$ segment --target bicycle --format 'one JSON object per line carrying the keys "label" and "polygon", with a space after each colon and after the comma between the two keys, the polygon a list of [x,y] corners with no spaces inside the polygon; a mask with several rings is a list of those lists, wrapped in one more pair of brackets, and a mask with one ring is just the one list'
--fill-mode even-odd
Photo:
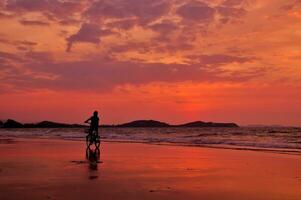
{"label": "bicycle", "polygon": [[98,149],[99,151],[100,143],[100,136],[99,136],[97,131],[95,129],[91,132],[90,133],[90,129],[91,128],[87,129],[86,128],[85,133],[89,133],[88,134],[86,137],[86,142],[87,148],[91,148],[89,147],[94,144],[97,150]]}

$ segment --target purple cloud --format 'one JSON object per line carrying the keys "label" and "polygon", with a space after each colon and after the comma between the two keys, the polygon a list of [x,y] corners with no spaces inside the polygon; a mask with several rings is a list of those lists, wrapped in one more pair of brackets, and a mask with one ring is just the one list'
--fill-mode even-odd
{"label": "purple cloud", "polygon": [[[255,72],[246,72],[239,74],[233,74],[233,76],[223,77],[219,76],[223,72],[219,67],[220,65],[235,62],[245,62],[253,58],[225,55],[221,54],[215,55],[200,55],[192,57],[193,63],[185,64],[144,63],[141,61],[118,61],[105,57],[92,58],[88,60],[69,62],[53,62],[50,54],[45,52],[28,52],[20,56],[4,52],[0,52],[0,60],[14,60],[18,59],[19,63],[23,63],[23,67],[19,68],[9,67],[0,79],[2,83],[12,85],[17,89],[39,89],[62,90],[80,90],[103,91],[110,90],[115,87],[126,84],[134,84],[132,85],[146,84],[154,82],[165,82],[200,81],[212,82],[221,81],[245,81],[252,77],[261,75],[261,71]],[[1,67],[9,66],[2,62]],[[267,73],[263,69],[262,72]],[[210,70],[207,69],[210,65]]]}
{"label": "purple cloud", "polygon": [[[43,79],[36,79],[32,77],[29,77],[25,74],[18,79],[22,81],[21,87],[25,87],[33,89],[40,88],[44,88],[58,90],[89,90],[93,91],[97,90],[99,91],[110,90],[116,86],[126,84],[132,84],[137,85],[160,81],[161,82],[173,82],[189,80],[205,80],[213,79],[214,74],[210,75],[205,71],[201,70],[199,66],[190,65],[168,64],[154,63],[150,64],[146,64],[134,62],[121,62],[98,59],[98,60],[64,63],[54,63],[50,62],[42,63],[32,63],[28,66],[38,74],[43,73],[59,77],[55,80]],[[15,78],[11,80],[6,80],[12,83],[17,79]],[[90,66],[88,70],[86,66]],[[14,83],[18,87],[15,81]]]}
{"label": "purple cloud", "polygon": [[122,1],[112,0],[106,0],[102,1],[97,1],[92,4],[87,10],[85,14],[90,20],[94,20],[108,18],[124,19],[129,18],[135,17],[139,20],[137,22],[140,24],[146,24],[156,19],[165,14],[169,11],[170,5],[168,1],[159,0],[155,1],[151,0],[126,0]]}
{"label": "purple cloud", "polygon": [[109,30],[105,30],[100,28],[98,24],[94,24],[84,23],[76,34],[74,34],[67,38],[67,42],[68,42],[66,51],[68,52],[72,50],[71,49],[74,43],[79,42],[83,42],[95,44],[99,44],[100,42],[100,37],[108,35],[113,33]]}
{"label": "purple cloud", "polygon": [[11,53],[0,51],[0,58],[4,60],[19,61],[23,61],[23,59],[21,59],[18,55]]}
{"label": "purple cloud", "polygon": [[170,42],[171,37],[170,36],[174,31],[178,30],[178,26],[173,22],[168,20],[165,20],[159,23],[153,24],[147,27],[154,31],[158,33],[159,33],[159,35],[153,38],[153,42],[158,42],[162,43],[163,42],[165,43]]}
{"label": "purple cloud", "polygon": [[[109,52],[117,53],[134,50],[145,54],[150,51],[159,52],[173,52],[192,48],[194,38],[206,30],[199,27],[207,27],[208,23],[212,22],[218,13],[225,20],[231,20],[241,17],[245,11],[241,8],[242,0],[225,0],[221,6],[212,7],[205,3],[194,1],[174,6],[176,14],[183,19],[179,22],[174,22],[168,19],[172,1],[166,0],[117,0],[85,1],[35,0],[14,0],[6,2],[7,13],[22,14],[28,12],[38,12],[45,15],[50,23],[54,24],[53,20],[63,25],[81,24],[78,31],[67,37],[68,33],[61,30],[67,43],[66,51],[70,51],[76,43],[100,44],[103,37],[113,34],[112,30],[121,29],[128,29],[137,26],[155,31],[158,36],[149,41],[137,43],[125,40],[119,44],[111,44]],[[0,52],[1,65],[6,67],[13,62],[20,65],[19,69],[11,69],[1,81],[20,87],[32,89],[40,88],[70,90],[77,89],[90,90],[106,90],[122,84],[145,84],[153,82],[204,81],[221,81],[219,66],[235,62],[244,63],[254,58],[221,54],[213,55],[198,55],[187,57],[192,62],[185,64],[143,63],[146,61],[135,59],[123,62],[105,58],[87,58],[81,61],[68,62],[58,61],[54,62],[48,52],[36,52],[32,50],[36,43],[28,41],[7,41],[19,49],[19,56],[10,53]],[[47,26],[48,22],[29,20],[19,20],[23,25],[32,25]],[[46,74],[56,79],[41,78]],[[34,76],[30,74],[42,74],[43,76]],[[228,80],[237,81],[235,77]]]}
{"label": "purple cloud", "polygon": [[170,21],[164,20],[166,21],[163,21],[159,23],[154,24],[148,27],[150,28],[154,31],[164,34],[167,34],[176,30],[177,30],[178,26],[171,21]]}
{"label": "purple cloud", "polygon": [[77,25],[81,23],[81,21],[80,20],[72,19],[62,19],[64,20],[60,20],[59,23],[60,24],[65,26],[65,25],[69,26],[67,25]]}
{"label": "purple cloud", "polygon": [[14,12],[17,14],[20,14],[28,12],[39,12],[45,15],[50,20],[58,20],[69,19],[73,17],[77,12],[81,12],[85,8],[82,0],[70,0],[66,1],[54,0],[13,0],[11,1],[7,1],[5,8],[7,11]]}
{"label": "purple cloud", "polygon": [[7,9],[12,10],[16,10],[37,11],[45,10],[49,9],[49,1],[47,0],[29,0],[31,1],[25,0],[14,0],[12,1],[7,1],[7,6],[6,4]]}
{"label": "purple cloud", "polygon": [[177,14],[181,16],[184,20],[188,20],[195,21],[200,23],[205,22],[209,22],[212,20],[213,20],[215,13],[215,9],[210,7],[206,4],[201,2],[193,2],[191,3],[187,3],[183,5],[177,9]]}
{"label": "purple cloud", "polygon": [[138,20],[136,19],[126,19],[124,20],[120,20],[108,23],[105,25],[108,26],[110,28],[114,28],[128,30],[132,28],[133,27],[138,24]]}

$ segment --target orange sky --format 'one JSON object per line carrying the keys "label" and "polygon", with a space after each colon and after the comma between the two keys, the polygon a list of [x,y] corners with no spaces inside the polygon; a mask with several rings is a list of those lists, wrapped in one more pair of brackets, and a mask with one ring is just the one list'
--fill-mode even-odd
{"label": "orange sky", "polygon": [[301,125],[301,0],[206,0],[196,1],[180,0],[56,0],[0,0],[0,119],[12,118],[26,122],[33,122],[46,119],[56,121],[81,123],[95,109],[100,111],[103,123],[119,123],[137,119],[155,119],[173,123],[180,123],[196,120],[228,122],[235,122],[242,125],[251,124],[270,124]]}

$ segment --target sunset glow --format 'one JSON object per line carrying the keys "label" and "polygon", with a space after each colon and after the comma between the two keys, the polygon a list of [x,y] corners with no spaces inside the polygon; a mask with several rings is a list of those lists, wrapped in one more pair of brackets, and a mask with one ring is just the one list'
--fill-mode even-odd
{"label": "sunset glow", "polygon": [[96,109],[100,112],[101,122],[106,124],[119,123],[137,119],[154,119],[176,124],[195,120],[229,122],[235,122],[242,125],[253,124],[268,124],[301,125],[301,0],[203,0],[199,1],[179,0],[47,0],[0,0],[0,119],[12,118],[26,122],[45,120],[80,123]]}

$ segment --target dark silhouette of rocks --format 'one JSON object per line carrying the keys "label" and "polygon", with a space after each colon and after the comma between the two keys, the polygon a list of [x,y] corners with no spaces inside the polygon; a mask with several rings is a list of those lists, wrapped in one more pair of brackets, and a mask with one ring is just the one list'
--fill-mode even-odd
{"label": "dark silhouette of rocks", "polygon": [[197,121],[188,123],[180,125],[177,126],[184,127],[240,127],[237,124],[233,123],[222,123],[206,122],[200,121]]}
{"label": "dark silhouette of rocks", "polygon": [[7,121],[3,123],[3,127],[6,128],[22,128],[25,126],[23,124],[14,120],[10,119],[7,120]]}
{"label": "dark silhouette of rocks", "polygon": [[0,128],[3,127],[3,123],[4,122],[0,121]]}
{"label": "dark silhouette of rocks", "polygon": [[43,122],[39,122],[34,124],[27,124],[23,125],[26,127],[33,128],[50,128],[65,127],[70,127],[70,125],[62,123],[53,122],[49,121],[41,121]]}
{"label": "dark silhouette of rocks", "polygon": [[61,123],[49,121],[43,121],[41,122],[29,124],[24,124],[24,127],[29,128],[65,128],[86,127],[83,125],[75,124],[71,124]]}
{"label": "dark silhouette of rocks", "polygon": [[[201,127],[199,128],[206,127],[228,127],[230,128],[239,127],[237,124],[233,123],[221,123],[209,122],[197,121],[179,125],[171,125],[167,123],[154,120],[137,120],[132,122],[116,125],[100,125],[100,127],[154,127]],[[49,121],[44,121],[36,123],[29,123],[23,124],[14,120],[10,119],[9,119],[4,123],[0,121],[0,127],[5,128],[76,128],[87,127],[86,125],[76,124],[71,124],[61,123]]]}
{"label": "dark silhouette of rocks", "polygon": [[233,123],[219,123],[209,122],[197,121],[179,125],[171,125],[167,123],[153,120],[137,120],[128,123],[117,125],[117,127],[239,127],[237,124]]}
{"label": "dark silhouette of rocks", "polygon": [[[23,124],[17,121],[10,119],[9,119],[5,122],[1,122],[0,125],[0,127],[5,128],[71,128],[86,127],[85,125],[75,124],[70,124],[60,123],[48,121],[44,121],[37,123],[29,123]],[[2,126],[1,123],[3,123]]]}
{"label": "dark silhouette of rocks", "polygon": [[152,120],[136,120],[131,122],[118,125],[116,126],[119,127],[169,127],[170,125],[166,123],[158,121]]}

